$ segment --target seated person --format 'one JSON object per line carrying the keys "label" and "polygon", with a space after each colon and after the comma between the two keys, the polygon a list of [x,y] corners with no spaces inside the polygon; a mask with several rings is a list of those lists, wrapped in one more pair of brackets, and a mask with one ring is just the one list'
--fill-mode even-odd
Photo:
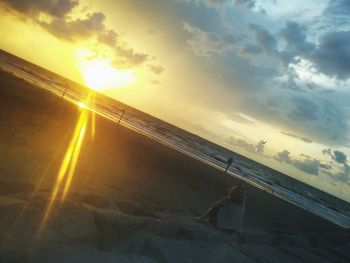
{"label": "seated person", "polygon": [[198,222],[203,222],[208,221],[215,227],[227,233],[231,234],[236,232],[240,232],[243,220],[245,209],[245,205],[246,195],[242,185],[240,184],[230,188],[227,196],[218,201],[214,202],[210,208],[202,215],[194,219]]}

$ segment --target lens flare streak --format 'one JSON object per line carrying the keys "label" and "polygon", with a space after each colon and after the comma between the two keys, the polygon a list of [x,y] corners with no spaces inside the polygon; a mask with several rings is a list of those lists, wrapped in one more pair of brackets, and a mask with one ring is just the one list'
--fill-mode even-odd
{"label": "lens flare streak", "polygon": [[63,203],[66,197],[72,182],[78,159],[81,149],[87,125],[88,120],[89,112],[86,108],[81,107],[82,111],[75,129],[73,137],[66,152],[60,167],[49,201],[42,220],[38,234],[41,235],[46,227],[51,214],[53,206],[60,192],[61,192],[61,203]]}

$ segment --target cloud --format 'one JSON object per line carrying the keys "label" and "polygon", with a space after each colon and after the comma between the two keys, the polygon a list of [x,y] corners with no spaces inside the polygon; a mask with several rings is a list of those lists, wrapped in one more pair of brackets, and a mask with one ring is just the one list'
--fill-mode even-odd
{"label": "cloud", "polygon": [[286,43],[286,46],[284,50],[280,52],[280,57],[285,64],[286,65],[294,61],[295,57],[301,56],[308,57],[311,52],[315,49],[315,44],[307,41],[307,32],[306,34],[307,29],[305,25],[300,25],[299,23],[295,22],[288,21],[285,27],[280,30],[279,34]]}
{"label": "cloud", "polygon": [[345,107],[346,103],[345,101],[343,105],[342,97],[338,99],[338,103],[334,103],[336,96],[332,98],[332,94],[327,94],[328,99],[322,94],[314,94],[310,95],[306,93],[305,95],[301,96],[300,95],[292,97],[289,102],[292,103],[288,106],[284,106],[282,110],[287,112],[280,115],[286,114],[284,117],[290,126],[297,126],[302,133],[309,134],[320,141],[331,142],[337,144],[347,144],[349,133],[348,121],[349,113]]}
{"label": "cloud", "polygon": [[329,76],[336,77],[342,80],[347,80],[350,76],[350,31],[339,31],[335,32],[329,32],[320,37],[320,43],[318,47],[311,57],[311,61],[314,63],[316,68],[321,72]]}
{"label": "cloud", "polygon": [[[119,68],[131,68],[142,64],[148,60],[148,54],[128,48],[126,43],[120,41],[119,36],[114,30],[108,28],[105,24],[106,17],[104,13],[98,12],[89,13],[83,18],[71,19],[68,15],[73,8],[79,5],[79,1],[65,0],[51,0],[47,1],[41,0],[36,1],[30,0],[24,1],[18,0],[8,1],[0,0],[12,9],[25,15],[44,28],[51,34],[56,37],[63,40],[73,42],[87,40],[93,38],[97,40],[99,44],[103,44],[111,48],[115,56],[111,64],[113,66]],[[40,21],[39,18],[40,13],[45,13],[53,17],[48,21]]]}
{"label": "cloud", "polygon": [[[254,35],[257,45],[250,43],[241,49],[241,54],[254,58],[254,55],[261,54],[261,50],[272,59],[277,59],[281,61],[285,67],[292,63],[298,63],[301,58],[311,62],[314,68],[319,72],[331,77],[335,77],[341,80],[347,80],[350,76],[350,31],[346,30],[342,31],[333,31],[327,32],[319,37],[318,45],[312,42],[308,41],[307,29],[306,25],[303,25],[294,21],[287,21],[285,26],[279,32],[276,36],[270,33],[264,26],[252,23],[248,25]],[[281,41],[284,41],[285,45],[282,49]]]}
{"label": "cloud", "polygon": [[44,22],[40,22],[40,25],[44,27],[50,33],[58,38],[65,40],[71,41],[75,41],[92,37],[100,34],[104,34],[105,28],[104,22],[106,18],[104,14],[99,12],[96,12],[89,14],[83,19],[67,20],[63,18],[55,18],[49,23]]}
{"label": "cloud", "polygon": [[206,4],[206,6],[210,7],[219,8],[223,7],[226,4],[232,2],[232,0],[202,0],[202,2]]}
{"label": "cloud", "polygon": [[261,54],[262,52],[262,48],[257,45],[249,43],[246,44],[246,45],[241,48],[240,53],[241,56],[249,58],[252,58]]}
{"label": "cloud", "polygon": [[347,166],[347,155],[343,152],[336,150],[333,151],[330,148],[322,150],[322,153],[331,157],[332,159],[333,160],[340,164],[344,164],[342,165]]}
{"label": "cloud", "polygon": [[176,0],[177,2],[194,3],[198,5],[199,4],[204,4],[207,8],[211,8],[220,9],[228,5],[233,5],[237,7],[241,7],[249,9],[251,9],[255,7],[256,1],[254,0]]}
{"label": "cloud", "polygon": [[312,143],[312,140],[306,137],[298,135],[288,132],[281,131],[281,134],[294,138],[301,140],[307,143]]}
{"label": "cloud", "polygon": [[260,140],[256,146],[257,153],[263,154],[265,145],[266,143],[266,141],[261,140],[261,142]]}
{"label": "cloud", "polygon": [[236,6],[240,6],[250,9],[255,7],[256,1],[254,0],[235,0],[235,4]]}
{"label": "cloud", "polygon": [[350,167],[346,165],[347,166],[343,166],[343,169],[341,171],[335,172],[326,172],[326,174],[332,178],[332,180],[350,185]]}
{"label": "cloud", "polygon": [[340,151],[337,151],[337,150],[333,152],[334,154],[334,160],[339,163],[344,164],[348,163],[347,162],[347,158],[346,154]]}
{"label": "cloud", "polygon": [[268,54],[273,54],[277,52],[277,44],[276,40],[272,34],[267,30],[263,27],[259,25],[253,23],[249,25],[250,30],[252,31],[260,47]]}
{"label": "cloud", "polygon": [[255,0],[178,0],[181,2],[190,2],[201,3],[205,4],[206,7],[213,8],[221,8],[225,6],[225,5],[229,5],[232,4],[239,7],[242,7],[250,9],[254,7],[256,3],[255,4]]}
{"label": "cloud", "polygon": [[286,163],[291,165],[300,170],[313,175],[317,175],[319,174],[319,170],[321,166],[321,162],[319,160],[311,158],[305,155],[301,155],[306,157],[302,160],[292,158],[289,151],[288,150],[284,150],[282,151],[277,153],[274,157],[274,159],[282,163]]}
{"label": "cloud", "polygon": [[302,54],[304,53],[309,54],[315,47],[315,45],[307,41],[306,26],[304,25],[300,25],[299,23],[295,22],[288,21],[285,26],[280,32],[280,34],[286,42],[288,50],[289,49],[291,49],[296,51]]}
{"label": "cloud", "polygon": [[313,175],[318,175],[319,173],[320,161],[316,159],[306,159],[304,160],[293,160],[293,165],[300,170]]}
{"label": "cloud", "polygon": [[274,157],[274,159],[280,162],[291,163],[291,161],[290,152],[288,150],[284,150],[282,151],[277,153]]}
{"label": "cloud", "polygon": [[291,99],[293,100],[294,106],[290,112],[289,115],[292,119],[299,121],[311,121],[317,119],[320,112],[319,105],[315,102],[312,101],[307,98],[298,96]]}
{"label": "cloud", "polygon": [[349,22],[350,8],[350,1],[346,0],[331,0],[325,10],[323,15],[331,18],[333,23],[334,23],[334,26],[338,27],[344,25],[349,25],[350,21]]}
{"label": "cloud", "polygon": [[189,23],[185,22],[182,28],[187,32],[191,34],[192,38],[186,41],[188,45],[194,53],[198,56],[209,57],[213,55],[219,55],[224,53],[232,48],[236,41],[236,39],[232,35],[228,34],[222,34],[210,32],[203,31],[197,27]]}
{"label": "cloud", "polygon": [[149,64],[148,66],[150,70],[154,73],[159,75],[160,74],[164,71],[164,68],[160,65],[155,65]]}
{"label": "cloud", "polygon": [[231,145],[237,147],[238,147],[252,153],[259,154],[263,154],[265,145],[266,142],[262,140],[255,144],[248,143],[248,142],[242,139],[238,139],[233,137],[231,137],[226,141]]}
{"label": "cloud", "polygon": [[255,124],[254,122],[246,118],[242,115],[240,114],[234,113],[229,115],[230,119],[231,119],[236,122],[244,124]]}
{"label": "cloud", "polygon": [[114,31],[110,29],[107,29],[104,22],[106,18],[104,14],[100,12],[95,12],[87,15],[85,19],[68,20],[59,18],[53,19],[50,23],[40,22],[41,25],[45,28],[53,35],[61,39],[69,41],[77,41],[95,37],[102,44],[109,46],[115,52],[115,57],[111,63],[112,66],[122,69],[134,67],[139,65],[147,61],[148,55],[141,52],[134,51],[133,49],[125,47],[123,43],[119,43],[118,38],[118,34]]}
{"label": "cloud", "polygon": [[[333,164],[332,169],[328,169],[331,170],[326,174],[329,176],[334,180],[339,182],[349,184],[350,186],[350,166],[348,165],[347,156],[344,152],[337,150],[333,150],[329,148],[322,150],[322,154],[329,156],[337,165],[338,163],[338,168],[335,172],[333,171],[335,168]],[[341,165],[341,168],[339,168],[339,165]]]}
{"label": "cloud", "polygon": [[333,174],[330,174],[333,179],[342,183],[346,183],[346,184],[350,185],[350,174],[349,167],[348,169],[344,169],[344,171]]}
{"label": "cloud", "polygon": [[124,47],[119,46],[115,46],[114,49],[116,56],[115,54],[115,58],[110,65],[120,68],[124,69],[134,67],[142,64],[147,61],[149,55],[141,52],[138,52],[132,49]]}
{"label": "cloud", "polygon": [[114,31],[109,29],[106,29],[104,30],[98,34],[98,40],[99,42],[104,44],[108,46],[112,46],[112,47],[117,45],[118,41],[118,39],[119,35]]}
{"label": "cloud", "polygon": [[78,1],[70,0],[37,0],[33,1],[29,0],[0,0],[0,1],[5,3],[13,10],[25,14],[29,16],[35,16],[41,13],[45,13],[49,15],[54,17],[61,18],[67,14],[75,7],[80,3]]}

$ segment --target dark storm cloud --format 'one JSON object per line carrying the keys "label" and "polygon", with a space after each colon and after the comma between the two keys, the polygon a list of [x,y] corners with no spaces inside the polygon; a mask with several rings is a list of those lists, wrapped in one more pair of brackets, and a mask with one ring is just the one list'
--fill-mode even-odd
{"label": "dark storm cloud", "polygon": [[284,150],[282,151],[277,153],[274,157],[274,159],[282,163],[286,163],[291,165],[300,170],[313,175],[318,175],[321,164],[319,160],[311,158],[305,155],[301,155],[305,158],[302,160],[300,160],[292,158],[289,151],[288,150]]}
{"label": "dark storm cloud", "polygon": [[260,47],[267,53],[275,53],[276,51],[277,44],[276,40],[272,34],[267,30],[263,27],[259,25],[255,24],[250,24],[249,26],[250,30],[254,33],[256,39]]}
{"label": "dark storm cloud", "polygon": [[[332,77],[337,77],[338,79],[345,80],[350,77],[350,31],[345,31],[327,32],[320,36],[318,45],[309,41],[307,37],[307,28],[306,26],[296,22],[288,21],[284,27],[279,32],[276,36],[270,33],[267,29],[260,25],[254,24],[250,24],[249,27],[255,37],[258,47],[260,48],[273,59],[279,58],[286,68],[291,63],[297,63],[299,58],[303,58],[312,62],[314,66],[319,72]],[[241,55],[250,54],[258,54],[259,52],[255,45],[251,43],[241,49]],[[286,46],[282,49],[278,49],[278,44],[281,40],[285,41]]]}
{"label": "dark storm cloud", "polygon": [[0,2],[6,3],[9,7],[15,11],[31,16],[36,15],[41,12],[48,14],[52,16],[61,18],[68,14],[72,9],[78,5],[78,1],[70,0],[37,0],[33,1],[27,0],[0,0]]}
{"label": "dark storm cloud", "polygon": [[333,160],[340,164],[344,164],[342,165],[347,166],[347,155],[343,152],[336,150],[332,151],[329,147],[328,149],[325,149],[321,152],[325,155],[327,155],[331,157],[332,159]]}
{"label": "dark storm cloud", "polygon": [[280,58],[285,65],[287,65],[292,62],[294,62],[295,57],[302,56],[307,57],[315,49],[315,45],[307,40],[306,26],[301,25],[296,22],[290,22],[289,20],[284,28],[282,28],[279,34],[286,43],[286,46],[284,50],[280,51]]}
{"label": "dark storm cloud", "polygon": [[315,159],[307,159],[303,160],[295,160],[293,161],[293,165],[300,170],[313,175],[318,175],[319,173],[320,161]]}
{"label": "dark storm cloud", "polygon": [[[78,1],[66,0],[50,0],[46,1],[42,0],[34,1],[24,1],[18,0],[8,1],[0,0],[1,1],[7,4],[8,7],[27,16],[44,28],[51,34],[56,37],[63,40],[72,42],[77,41],[86,40],[94,37],[100,44],[103,44],[109,47],[114,51],[115,57],[111,64],[113,66],[120,68],[129,68],[143,64],[148,59],[148,55],[142,52],[136,51],[131,48],[128,48],[125,43],[119,40],[119,36],[114,30],[107,28],[105,24],[106,16],[100,12],[95,12],[87,14],[85,18],[72,19],[67,16],[72,9],[80,3]],[[45,13],[53,17],[50,22],[46,22],[40,21],[38,17],[40,13]]]}
{"label": "dark storm cloud", "polygon": [[346,154],[340,151],[337,151],[337,150],[333,152],[334,154],[334,160],[339,163],[344,164],[348,163],[347,162],[347,158]]}
{"label": "dark storm cloud", "polygon": [[337,26],[345,25],[350,23],[349,19],[350,13],[350,1],[348,0],[331,0],[328,5],[326,9],[324,11],[324,16],[329,17],[331,18],[333,23]]}
{"label": "dark storm cloud", "polygon": [[298,135],[288,132],[281,131],[281,134],[294,138],[295,138],[307,143],[312,143],[312,140],[306,137]]}
{"label": "dark storm cloud", "polygon": [[346,109],[343,108],[339,100],[339,104],[329,100],[325,100],[320,102],[321,108],[321,114],[318,115],[316,122],[316,127],[314,128],[319,130],[320,135],[325,135],[331,140],[335,142],[343,143],[348,143],[349,136],[348,132],[349,132],[348,122],[349,114]]}
{"label": "dark storm cloud", "polygon": [[338,15],[343,14],[349,15],[350,13],[350,1],[346,0],[331,0],[328,5],[326,9],[324,10],[324,14],[334,14]]}
{"label": "dark storm cloud", "polygon": [[295,22],[287,22],[286,25],[280,32],[281,35],[286,42],[287,44],[287,48],[295,51],[301,54],[305,54],[303,53],[309,54],[315,47],[315,45],[307,41],[306,27]]}
{"label": "dark storm cloud", "polygon": [[342,101],[338,98],[338,103],[334,103],[330,94],[329,98],[317,97],[312,98],[306,95],[305,97],[297,96],[291,99],[292,104],[290,109],[286,116],[285,116],[290,123],[297,125],[300,129],[309,134],[311,134],[320,140],[330,141],[334,143],[343,144],[348,142],[348,133],[349,129],[348,124],[349,113],[344,106]]}
{"label": "dark storm cloud", "polygon": [[350,31],[341,31],[337,32],[329,32],[320,37],[320,43],[316,51],[312,54],[311,59],[314,63],[317,69],[321,72],[327,75],[336,77],[344,80],[350,78]]}
{"label": "dark storm cloud", "polygon": [[315,102],[303,97],[295,97],[291,100],[294,102],[294,106],[292,110],[289,114],[289,117],[297,121],[311,121],[317,119],[319,114],[319,105]]}

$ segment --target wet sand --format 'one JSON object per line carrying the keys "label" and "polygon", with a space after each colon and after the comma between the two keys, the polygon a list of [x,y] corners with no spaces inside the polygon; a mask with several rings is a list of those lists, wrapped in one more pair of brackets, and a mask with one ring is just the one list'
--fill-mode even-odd
{"label": "wet sand", "polygon": [[89,127],[86,132],[69,193],[64,203],[57,202],[43,234],[38,238],[38,230],[63,159],[82,110],[76,106],[45,91],[34,87],[3,72],[0,73],[0,262],[215,262],[346,262],[350,262],[350,233],[337,226],[273,196],[247,185],[247,205],[243,231],[244,243],[207,225],[194,222],[193,217],[201,213],[214,201],[223,196],[231,185],[235,184],[236,180],[202,163],[133,131],[96,115],[96,134],[92,136]]}

